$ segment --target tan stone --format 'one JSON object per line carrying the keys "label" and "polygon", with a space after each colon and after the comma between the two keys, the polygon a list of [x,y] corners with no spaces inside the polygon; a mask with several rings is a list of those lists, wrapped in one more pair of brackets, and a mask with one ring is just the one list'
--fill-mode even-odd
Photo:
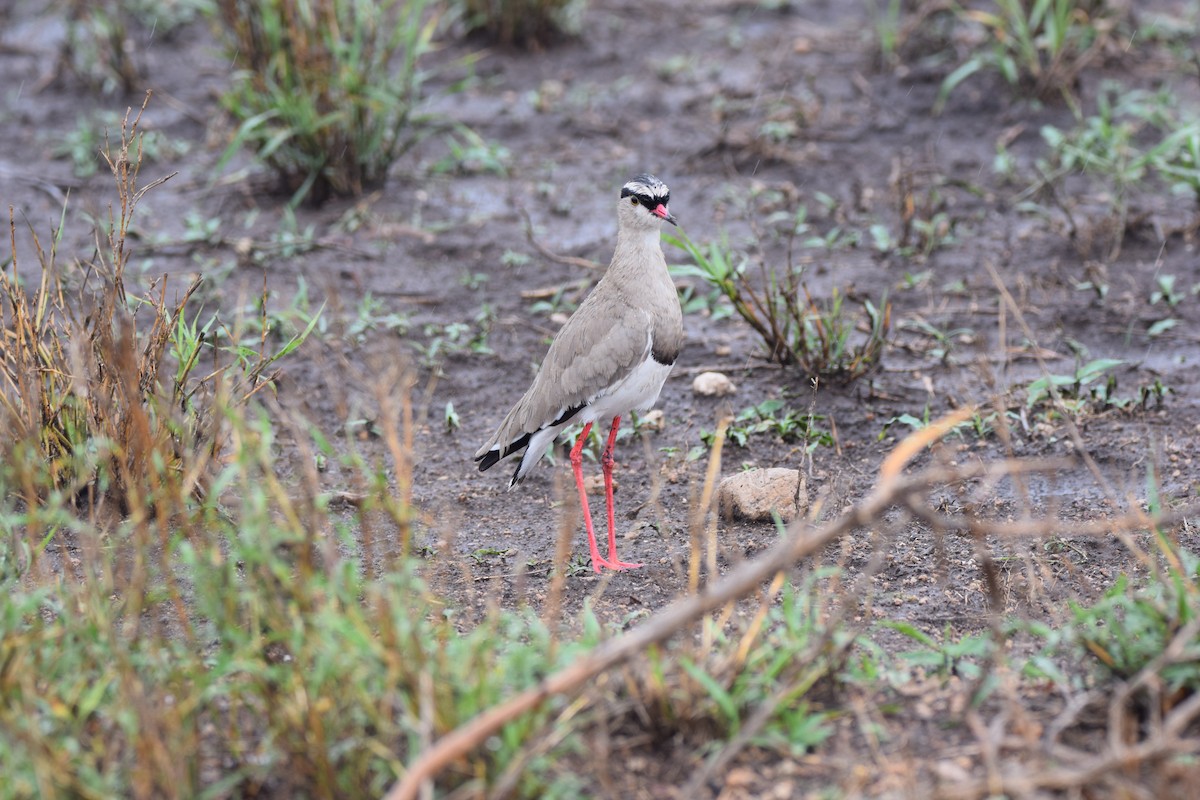
{"label": "tan stone", "polygon": [[[605,495],[605,490],[604,483],[602,474],[593,474],[591,475],[586,475],[583,480],[585,492],[590,495]],[[613,482],[614,494],[618,489],[618,484],[615,478]]]}
{"label": "tan stone", "polygon": [[740,518],[755,521],[771,521],[773,511],[777,511],[784,522],[789,522],[797,516],[800,510],[796,500],[800,478],[799,470],[780,468],[750,470],[723,478],[718,488],[718,500],[722,516],[728,519]]}
{"label": "tan stone", "polygon": [[722,373],[709,371],[698,374],[693,381],[692,388],[694,393],[703,396],[721,397],[736,393],[737,389],[736,385],[731,381],[729,377]]}
{"label": "tan stone", "polygon": [[665,417],[664,412],[660,409],[654,409],[639,417],[639,428],[643,428],[655,431],[662,431],[665,427]]}

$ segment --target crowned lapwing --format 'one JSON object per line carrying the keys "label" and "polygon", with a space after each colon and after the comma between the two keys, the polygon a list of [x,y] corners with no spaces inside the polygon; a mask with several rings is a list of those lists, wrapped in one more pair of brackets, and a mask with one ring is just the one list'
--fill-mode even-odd
{"label": "crowned lapwing", "polygon": [[[632,411],[643,413],[654,405],[683,343],[682,313],[677,293],[669,274],[660,243],[661,222],[677,223],[668,209],[669,190],[658,178],[645,173],[624,184],[617,207],[618,231],[615,253],[605,274],[554,338],[529,389],[504,418],[494,435],[474,455],[481,471],[525,448],[510,482],[510,489],[523,480],[563,429],[580,422],[584,426],[570,454],[588,537],[593,570],[605,567],[618,570],[642,566],[619,560],[616,551],[612,481],[613,451],[622,417]],[[582,449],[594,422],[612,420],[602,459],[608,527],[608,556],[600,556],[583,483]]]}

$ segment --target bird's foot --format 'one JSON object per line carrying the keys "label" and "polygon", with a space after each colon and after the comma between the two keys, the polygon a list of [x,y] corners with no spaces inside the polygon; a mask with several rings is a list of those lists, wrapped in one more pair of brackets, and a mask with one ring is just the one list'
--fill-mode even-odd
{"label": "bird's foot", "polygon": [[640,568],[644,565],[640,563],[633,563],[620,561],[613,556],[608,559],[602,558],[593,558],[593,568],[596,573],[601,573],[601,567],[603,567],[617,571]]}

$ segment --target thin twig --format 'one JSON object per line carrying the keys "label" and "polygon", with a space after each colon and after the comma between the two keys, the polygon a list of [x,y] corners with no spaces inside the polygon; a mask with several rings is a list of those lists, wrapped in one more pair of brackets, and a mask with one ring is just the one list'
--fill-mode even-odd
{"label": "thin twig", "polygon": [[[906,508],[919,518],[931,524],[935,523],[944,530],[977,530],[983,535],[1003,538],[1056,536],[1065,537],[1107,536],[1119,532],[1150,529],[1177,524],[1200,513],[1200,506],[1191,506],[1175,511],[1150,514],[1138,511],[1108,518],[1077,522],[1057,518],[1043,519],[1023,519],[1011,521],[994,521],[970,515],[950,515],[938,512],[923,503],[906,503]],[[1056,464],[1061,467],[1068,461],[1046,461],[1046,465]]]}
{"label": "thin twig", "polygon": [[547,566],[540,569],[482,575],[474,576],[473,580],[477,583],[490,580],[499,579],[516,579],[522,576],[532,576],[549,575],[553,567]]}
{"label": "thin twig", "polygon": [[579,267],[592,270],[599,270],[604,269],[604,265],[587,259],[577,257],[560,255],[550,250],[535,238],[532,220],[527,210],[520,206],[518,210],[524,220],[527,239],[532,246],[544,257],[556,263]]}
{"label": "thin twig", "polygon": [[[1001,461],[993,464],[973,463],[953,468],[933,467],[907,477],[898,473],[903,464],[891,458],[886,463],[888,471],[861,502],[836,519],[814,530],[803,518],[793,523],[779,543],[758,557],[735,566],[723,579],[709,584],[699,593],[681,598],[640,625],[595,647],[589,654],[543,679],[540,683],[487,710],[447,734],[417,756],[402,779],[385,794],[385,800],[415,800],[418,788],[481,744],[503,726],[535,708],[553,696],[575,692],[598,675],[644,651],[648,647],[668,639],[705,614],[758,590],[764,581],[845,534],[876,522],[886,510],[912,493],[975,478],[1045,470],[1046,462]],[[934,422],[936,429],[946,427]]]}
{"label": "thin twig", "polygon": [[1137,745],[1114,752],[1110,750],[1081,762],[1079,767],[1062,767],[1035,772],[1001,776],[998,783],[988,779],[975,780],[941,788],[937,796],[944,798],[976,798],[996,795],[1023,796],[1039,795],[1046,790],[1060,790],[1092,787],[1107,774],[1164,758],[1172,758],[1200,752],[1200,739],[1181,740],[1178,735],[1200,715],[1200,694],[1196,694],[1175,709],[1168,717],[1161,733]]}

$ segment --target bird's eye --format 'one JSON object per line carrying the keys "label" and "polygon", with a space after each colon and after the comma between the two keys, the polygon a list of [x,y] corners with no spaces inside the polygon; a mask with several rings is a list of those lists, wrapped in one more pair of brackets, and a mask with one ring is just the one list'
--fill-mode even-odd
{"label": "bird's eye", "polygon": [[634,196],[630,198],[631,200],[631,204],[635,206],[639,204],[639,199],[635,196]]}

